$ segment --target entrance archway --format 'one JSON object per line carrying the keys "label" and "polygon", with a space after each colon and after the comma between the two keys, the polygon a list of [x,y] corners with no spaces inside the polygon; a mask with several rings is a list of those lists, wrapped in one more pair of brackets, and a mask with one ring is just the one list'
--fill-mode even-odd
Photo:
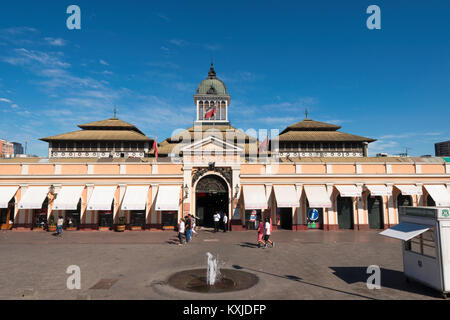
{"label": "entrance archway", "polygon": [[353,221],[353,199],[350,197],[341,197],[339,194],[337,197],[337,209],[338,221],[339,229],[353,229],[354,222]]}
{"label": "entrance archway", "polygon": [[229,197],[229,188],[226,182],[222,178],[215,174],[211,174],[201,178],[198,182],[195,189],[196,203],[196,215],[199,219],[199,226],[212,227],[214,226],[213,216],[215,212],[228,215]]}
{"label": "entrance archway", "polygon": [[383,202],[381,197],[379,196],[375,196],[373,197],[369,195],[367,199],[368,211],[368,215],[369,227],[372,229],[382,229],[383,227]]}

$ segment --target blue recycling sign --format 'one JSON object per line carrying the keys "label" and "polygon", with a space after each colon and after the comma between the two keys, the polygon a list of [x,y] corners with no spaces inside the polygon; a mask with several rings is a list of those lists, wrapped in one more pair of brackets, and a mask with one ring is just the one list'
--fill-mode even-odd
{"label": "blue recycling sign", "polygon": [[311,209],[308,213],[308,218],[310,221],[314,221],[318,220],[319,216],[319,213],[317,209]]}

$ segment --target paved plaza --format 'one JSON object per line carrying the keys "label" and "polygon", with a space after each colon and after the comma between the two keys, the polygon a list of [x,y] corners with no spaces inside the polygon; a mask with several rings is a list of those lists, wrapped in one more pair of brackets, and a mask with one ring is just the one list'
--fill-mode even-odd
{"label": "paved plaza", "polygon": [[[202,229],[189,245],[178,246],[175,232],[95,232],[80,231],[64,232],[62,238],[58,238],[49,233],[41,231],[22,232],[0,231],[0,299],[247,299],[395,299],[440,299],[440,294],[417,283],[406,283],[402,271],[401,242],[380,236],[377,231],[341,231],[325,232],[316,230],[302,232],[274,231],[272,238],[276,244],[274,248],[260,249],[255,246],[256,231],[217,233]],[[251,289],[230,293],[205,294],[185,292],[168,286],[166,282],[169,276],[179,271],[206,267],[206,251],[218,256],[221,268],[239,269],[253,273],[259,277],[259,282]],[[370,291],[366,285],[367,274],[366,270],[369,265],[380,265],[382,289]],[[81,290],[69,290],[66,285],[67,277],[66,270],[69,265],[78,265],[81,271]],[[93,289],[96,285],[102,289]]]}

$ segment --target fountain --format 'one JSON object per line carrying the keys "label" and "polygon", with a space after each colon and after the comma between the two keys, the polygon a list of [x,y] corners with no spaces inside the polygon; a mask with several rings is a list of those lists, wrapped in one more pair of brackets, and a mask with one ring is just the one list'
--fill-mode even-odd
{"label": "fountain", "polygon": [[211,253],[207,252],[206,254],[207,258],[207,264],[206,281],[207,285],[212,286],[214,286],[215,282],[220,279],[220,271],[218,267],[218,258],[214,258],[214,257]]}
{"label": "fountain", "polygon": [[218,256],[214,257],[210,252],[207,252],[207,268],[181,271],[170,276],[167,282],[171,286],[186,291],[204,293],[218,293],[243,290],[254,286],[259,280],[257,276],[251,273],[239,270],[219,268],[219,261]]}

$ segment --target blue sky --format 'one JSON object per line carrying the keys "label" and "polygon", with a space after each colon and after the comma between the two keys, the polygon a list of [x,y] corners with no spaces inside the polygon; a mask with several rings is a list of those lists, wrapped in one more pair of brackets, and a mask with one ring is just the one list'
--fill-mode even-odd
{"label": "blue sky", "polygon": [[[387,152],[393,154],[403,152],[408,146],[412,155],[434,154],[434,142],[449,140],[450,98],[450,3],[446,1],[230,1],[43,1],[3,1],[0,16],[0,137],[19,142],[27,141],[30,153],[47,156],[47,144],[37,139],[74,130],[77,124],[110,118],[117,104],[118,117],[134,124],[151,137],[158,136],[158,142],[166,138],[176,129],[191,126],[195,116],[193,95],[199,82],[207,76],[211,55],[214,59],[218,77],[224,80],[232,97],[229,112],[230,123],[241,129],[282,129],[291,124],[303,120],[306,106],[312,119],[342,125],[341,131],[378,139],[369,146],[370,153]],[[66,26],[66,7],[76,3],[81,9],[81,30],[68,30]],[[366,26],[366,7],[376,3],[381,9],[381,30],[368,30]]]}

